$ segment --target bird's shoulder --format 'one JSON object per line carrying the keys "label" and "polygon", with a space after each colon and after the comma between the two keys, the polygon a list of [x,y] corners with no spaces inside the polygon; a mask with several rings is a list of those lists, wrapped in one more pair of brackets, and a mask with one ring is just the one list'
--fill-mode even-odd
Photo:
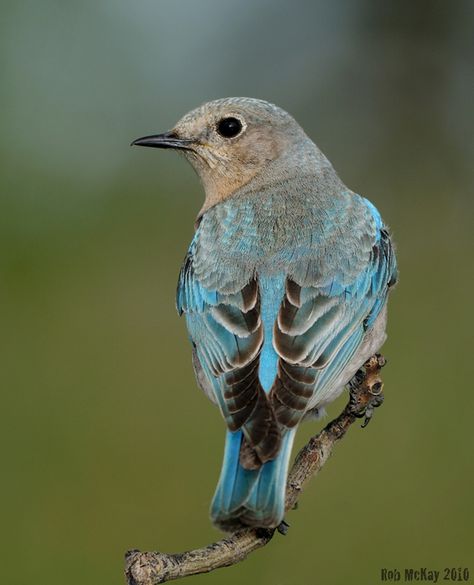
{"label": "bird's shoulder", "polygon": [[347,189],[325,192],[319,192],[303,185],[298,191],[283,188],[229,199],[208,210],[202,217],[188,252],[186,262],[193,264],[193,273],[204,288],[226,292],[234,292],[250,280],[255,273],[260,274],[289,276],[303,286],[323,285],[336,280],[343,286],[354,281],[370,260],[373,247],[377,244],[384,225],[379,213],[369,201]]}

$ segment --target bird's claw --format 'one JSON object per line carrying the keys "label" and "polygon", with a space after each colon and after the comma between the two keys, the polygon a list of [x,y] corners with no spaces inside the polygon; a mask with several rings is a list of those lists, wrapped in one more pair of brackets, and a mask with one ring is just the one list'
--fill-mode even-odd
{"label": "bird's claw", "polygon": [[277,526],[277,530],[281,535],[286,536],[286,535],[288,532],[290,525],[284,520]]}
{"label": "bird's claw", "polygon": [[350,401],[348,407],[351,414],[357,418],[361,418],[365,417],[361,428],[366,428],[372,417],[374,409],[380,406],[383,402],[383,383],[380,377],[380,369],[386,365],[386,359],[380,354],[374,354],[356,373],[349,384],[350,392]]}

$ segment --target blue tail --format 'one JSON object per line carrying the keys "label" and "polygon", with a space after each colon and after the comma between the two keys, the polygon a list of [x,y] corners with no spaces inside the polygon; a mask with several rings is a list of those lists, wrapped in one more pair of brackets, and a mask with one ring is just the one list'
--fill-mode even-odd
{"label": "blue tail", "polygon": [[245,470],[239,463],[240,448],[243,436],[241,431],[227,432],[223,465],[219,481],[211,507],[211,517],[214,523],[223,530],[230,531],[247,526],[272,528],[278,526],[283,519],[284,513],[285,493],[289,459],[296,429],[292,429],[287,431],[282,440],[281,448],[276,458],[264,464],[259,470]]}

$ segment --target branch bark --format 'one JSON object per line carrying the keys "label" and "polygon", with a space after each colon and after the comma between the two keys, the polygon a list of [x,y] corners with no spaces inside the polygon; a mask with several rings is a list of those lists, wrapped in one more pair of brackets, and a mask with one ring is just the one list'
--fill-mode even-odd
{"label": "branch bark", "polygon": [[[232,565],[243,560],[252,552],[266,545],[273,537],[275,529],[244,529],[205,547],[182,553],[170,554],[158,552],[141,552],[137,550],[128,551],[125,557],[126,563],[125,574],[128,585],[155,585],[190,575],[209,572],[215,569]],[[311,478],[317,475],[328,459],[336,442],[342,438],[357,418],[366,417],[362,427],[368,425],[374,409],[383,402],[383,386],[380,376],[380,370],[386,363],[382,355],[376,354],[370,358],[356,374],[349,384],[351,398],[341,414],[327,425],[320,433],[310,439],[298,454],[288,477],[285,506],[287,511],[294,508],[302,491]],[[288,525],[284,521],[277,530],[283,534],[287,531]]]}

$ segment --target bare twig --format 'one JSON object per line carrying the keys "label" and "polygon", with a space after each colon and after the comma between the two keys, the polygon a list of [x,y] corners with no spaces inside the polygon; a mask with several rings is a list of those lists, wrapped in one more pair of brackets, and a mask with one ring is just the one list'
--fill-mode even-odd
{"label": "bare twig", "polygon": [[[128,585],[154,585],[187,576],[211,571],[215,569],[232,565],[243,560],[253,551],[266,545],[272,538],[275,531],[267,529],[244,529],[205,547],[182,553],[172,554],[131,550],[126,553],[126,566],[125,573]],[[368,360],[362,369],[357,372],[350,384],[350,400],[341,414],[327,425],[319,434],[311,438],[298,454],[288,477],[285,507],[289,510],[295,507],[300,494],[310,479],[319,472],[329,457],[336,442],[343,437],[350,426],[358,418],[365,417],[363,428],[367,425],[372,415],[373,409],[381,404],[383,400],[380,370],[385,364],[385,359],[378,353]],[[288,527],[284,521],[278,528],[279,532],[285,533]]]}

